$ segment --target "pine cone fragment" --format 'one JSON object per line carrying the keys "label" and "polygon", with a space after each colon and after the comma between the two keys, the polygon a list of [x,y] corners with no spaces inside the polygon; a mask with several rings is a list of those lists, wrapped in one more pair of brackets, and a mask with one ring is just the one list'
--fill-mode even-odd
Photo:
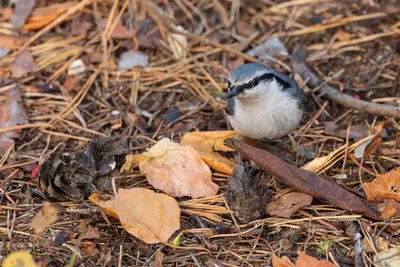
{"label": "pine cone fragment", "polygon": [[263,177],[259,175],[255,176],[254,174],[256,170],[250,168],[249,164],[239,162],[235,168],[232,176],[228,180],[228,189],[225,195],[225,197],[229,206],[240,223],[247,223],[262,218],[265,213],[265,208],[268,198],[268,194],[267,189],[264,185],[259,183]]}
{"label": "pine cone fragment", "polygon": [[53,154],[40,165],[38,176],[40,188],[46,196],[55,200],[62,201],[74,201],[78,202],[82,201],[89,192],[99,186],[100,177],[110,173],[116,168],[115,156],[124,154],[128,152],[127,138],[118,137],[96,139],[88,144],[84,150],[76,153]]}

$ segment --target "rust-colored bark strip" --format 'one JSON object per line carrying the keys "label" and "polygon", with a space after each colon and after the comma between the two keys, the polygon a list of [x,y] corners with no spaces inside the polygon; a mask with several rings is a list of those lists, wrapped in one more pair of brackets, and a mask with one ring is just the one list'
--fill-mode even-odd
{"label": "rust-colored bark strip", "polygon": [[241,156],[256,163],[260,168],[271,173],[284,183],[300,191],[311,195],[317,198],[323,199],[334,205],[338,206],[352,213],[359,214],[376,221],[380,221],[382,220],[379,214],[373,210],[360,198],[346,190],[338,184],[336,182],[324,179],[313,173],[296,167],[281,160],[267,151],[256,148],[234,139],[229,139],[224,143],[228,146],[240,152]]}

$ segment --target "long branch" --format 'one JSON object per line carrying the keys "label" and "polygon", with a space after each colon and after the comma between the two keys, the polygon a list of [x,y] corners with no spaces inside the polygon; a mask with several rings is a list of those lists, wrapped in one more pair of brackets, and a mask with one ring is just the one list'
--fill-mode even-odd
{"label": "long branch", "polygon": [[[323,96],[327,99],[335,102],[349,108],[358,110],[365,113],[376,115],[396,117],[400,117],[400,107],[397,107],[383,104],[379,104],[357,99],[347,94],[343,93],[327,84],[322,87]],[[293,72],[297,73],[305,80],[309,79],[307,84],[311,87],[315,88],[315,87],[319,86],[322,82],[308,67],[306,63],[306,53],[304,48],[295,48],[292,53],[291,60]]]}

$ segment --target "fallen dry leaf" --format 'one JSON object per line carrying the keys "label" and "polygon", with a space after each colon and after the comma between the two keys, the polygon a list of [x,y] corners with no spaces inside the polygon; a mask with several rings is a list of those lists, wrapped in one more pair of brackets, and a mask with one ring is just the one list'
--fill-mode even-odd
{"label": "fallen dry leaf", "polygon": [[385,251],[378,252],[374,257],[374,262],[379,262],[380,264],[380,266],[391,267],[396,267],[400,266],[400,248],[396,247],[391,247],[387,252]]}
{"label": "fallen dry leaf", "polygon": [[180,210],[179,205],[175,199],[163,193],[157,193],[151,190],[143,188],[132,188],[130,189],[120,189],[116,197],[110,200],[104,200],[105,198],[98,194],[92,194],[89,198],[90,201],[99,206],[108,214],[119,219],[126,231],[145,242],[151,244],[163,242],[167,242],[173,233],[180,228]]}
{"label": "fallen dry leaf", "polygon": [[297,253],[299,256],[297,260],[295,265],[286,257],[278,258],[273,252],[272,259],[272,266],[275,267],[328,267],[336,267],[336,265],[328,261],[324,260],[319,260],[306,254],[305,254],[298,250]]}
{"label": "fallen dry leaf", "polygon": [[24,24],[27,18],[31,12],[36,3],[36,0],[17,0],[15,5],[14,12],[14,13],[11,19],[11,22],[16,28],[21,29]]}
{"label": "fallen dry leaf", "polygon": [[235,131],[206,131],[204,132],[191,132],[184,134],[180,143],[182,145],[190,145],[198,151],[206,152],[219,151],[227,152],[229,151],[234,151],[223,143],[227,138],[236,138],[238,137]]}
{"label": "fallen dry leaf", "polygon": [[[135,30],[130,30],[125,27],[121,22],[120,19],[116,24],[111,34],[110,35],[111,38],[120,39],[124,39],[131,38],[135,36]],[[106,18],[102,19],[101,19],[98,24],[102,29],[103,31],[105,29],[107,22],[108,19]]]}
{"label": "fallen dry leaf", "polygon": [[318,267],[336,267],[336,265],[328,261],[324,260],[319,260],[315,258],[301,252],[302,251],[297,251],[297,253],[299,256],[296,262],[296,267],[311,267],[309,266]]}
{"label": "fallen dry leaf", "polygon": [[60,206],[52,204],[49,202],[44,202],[42,207],[39,212],[35,215],[31,223],[31,226],[33,230],[35,235],[40,235],[58,219],[58,214],[61,210]]}
{"label": "fallen dry leaf", "polygon": [[[169,33],[167,36],[167,40],[175,58],[179,60],[179,59],[186,58],[187,53],[188,49],[188,41],[186,36],[176,33]],[[180,32],[185,32],[185,29],[181,26],[180,25],[176,27],[176,30]]]}
{"label": "fallen dry leaf", "polygon": [[2,35],[0,33],[0,48],[7,48],[11,50],[13,50],[17,49],[24,43],[24,39],[19,37],[14,36]]}
{"label": "fallen dry leaf", "polygon": [[[16,125],[28,123],[27,115],[23,106],[22,101],[21,92],[19,87],[15,86],[15,87],[5,91],[0,94],[0,96],[5,97],[5,100],[1,102],[0,107],[0,128],[10,127]],[[0,157],[4,154],[7,149],[11,146],[13,142],[13,138],[19,138],[19,132],[15,131],[8,131],[10,132],[0,133]]]}
{"label": "fallen dry leaf", "polygon": [[274,253],[272,253],[272,266],[275,267],[292,267],[296,266],[290,261],[290,259],[285,256],[281,258],[280,258]]}
{"label": "fallen dry leaf", "polygon": [[10,20],[14,13],[13,9],[11,8],[0,8],[0,22],[5,22]]}
{"label": "fallen dry leaf", "polygon": [[235,168],[236,164],[236,163],[218,154],[219,153],[200,152],[201,157],[206,164],[212,169],[218,172],[219,172],[230,175],[233,173],[233,169]]}
{"label": "fallen dry leaf", "polygon": [[283,195],[275,201],[269,203],[266,208],[266,212],[273,216],[289,218],[296,212],[302,208],[311,204],[313,197],[307,194],[294,192]]}
{"label": "fallen dry leaf", "polygon": [[250,160],[257,164],[262,169],[276,176],[281,181],[297,190],[308,194],[318,198],[327,200],[330,203],[338,206],[353,213],[360,214],[366,217],[377,221],[381,220],[380,214],[372,209],[359,197],[346,190],[337,183],[329,179],[325,179],[318,176],[312,172],[306,170],[300,169],[295,166],[285,162],[273,155],[268,151],[256,148],[234,139],[229,139],[226,143],[240,153],[242,157]]}
{"label": "fallen dry leaf", "polygon": [[399,214],[400,216],[400,203],[395,201],[391,199],[390,199],[384,208],[382,212],[382,218],[385,220],[392,217],[396,216]]}
{"label": "fallen dry leaf", "polygon": [[12,76],[14,78],[21,78],[27,74],[31,72],[35,72],[37,70],[37,66],[35,61],[32,55],[29,51],[25,50],[18,54],[11,66]]}
{"label": "fallen dry leaf", "polygon": [[172,142],[167,138],[163,138],[146,152],[139,155],[128,155],[125,162],[120,172],[129,171],[138,163],[142,174],[145,174],[148,181],[154,188],[161,190],[173,196],[178,197],[189,196],[193,198],[212,196],[216,195],[220,187],[212,181],[211,171],[201,158],[199,152],[190,146],[185,146]]}
{"label": "fallen dry leaf", "polygon": [[382,142],[382,137],[379,133],[366,147],[363,156],[365,158],[367,158],[374,154],[378,149],[379,147]]}
{"label": "fallen dry leaf", "polygon": [[64,88],[68,91],[74,90],[78,90],[81,86],[80,80],[78,75],[74,75],[70,76],[67,76],[63,84]]}
{"label": "fallen dry leaf", "polygon": [[37,30],[42,28],[46,26],[54,20],[58,18],[61,14],[65,13],[68,9],[77,4],[73,1],[69,1],[65,3],[56,4],[35,8],[31,13],[23,27],[24,30]]}
{"label": "fallen dry leaf", "polygon": [[364,188],[367,195],[367,198],[369,201],[387,199],[392,199],[396,201],[400,201],[400,167],[395,169],[394,169],[387,173],[381,175],[377,175],[377,177],[371,182],[364,184]]}
{"label": "fallen dry leaf", "polygon": [[25,251],[19,251],[11,253],[7,256],[3,263],[2,267],[36,267],[38,266],[35,262],[32,255],[29,252]]}
{"label": "fallen dry leaf", "polygon": [[[250,36],[257,32],[259,32],[259,30],[254,26],[241,18],[238,18],[237,22],[237,29],[239,34],[242,35],[249,37]],[[241,58],[243,57],[238,57]]]}
{"label": "fallen dry leaf", "polygon": [[[388,251],[390,242],[381,237],[378,237],[377,251]],[[370,241],[369,243],[368,238],[364,237],[361,242],[365,252],[370,253],[376,252],[375,251],[371,246]],[[376,242],[373,243],[375,243],[374,246],[376,245]]]}
{"label": "fallen dry leaf", "polygon": [[[327,121],[329,122],[324,122],[324,129],[328,131],[330,134],[343,138],[347,138],[347,134],[348,130],[347,128],[340,128],[340,126],[333,121]],[[366,124],[362,124],[358,125],[350,126],[349,133],[349,138],[353,138],[357,140],[358,140],[367,136],[368,136],[368,132],[369,128]]]}
{"label": "fallen dry leaf", "polygon": [[202,158],[210,168],[216,171],[230,175],[232,175],[233,170],[236,165],[236,163],[224,157],[215,151],[220,151],[225,152],[232,151],[232,149],[224,145],[224,140],[231,138],[238,138],[237,134],[233,131],[208,131],[204,132],[190,132],[185,134],[182,139],[180,143],[182,145],[189,145],[199,151]]}
{"label": "fallen dry leaf", "polygon": [[82,15],[79,17],[74,18],[71,23],[71,34],[74,35],[87,35],[88,31],[93,27],[93,25],[90,21],[90,16],[86,15]]}
{"label": "fallen dry leaf", "polygon": [[101,237],[100,234],[99,229],[96,227],[92,227],[91,225],[87,225],[85,226],[86,228],[84,235],[83,233],[82,239],[97,239]]}
{"label": "fallen dry leaf", "polygon": [[347,41],[351,40],[351,34],[340,29],[336,32],[336,35],[339,41]]}
{"label": "fallen dry leaf", "polygon": [[150,264],[151,267],[163,267],[163,262],[164,254],[162,252],[158,251],[159,252],[156,252],[154,259]]}

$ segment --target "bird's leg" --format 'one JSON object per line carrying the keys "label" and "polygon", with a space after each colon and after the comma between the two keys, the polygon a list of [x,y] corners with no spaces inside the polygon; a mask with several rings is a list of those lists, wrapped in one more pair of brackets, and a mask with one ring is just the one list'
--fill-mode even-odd
{"label": "bird's leg", "polygon": [[315,158],[315,152],[313,151],[311,151],[305,147],[300,145],[296,142],[291,134],[288,135],[291,145],[292,152],[296,154],[296,159],[297,157],[298,161],[299,164],[303,164],[308,161]]}

